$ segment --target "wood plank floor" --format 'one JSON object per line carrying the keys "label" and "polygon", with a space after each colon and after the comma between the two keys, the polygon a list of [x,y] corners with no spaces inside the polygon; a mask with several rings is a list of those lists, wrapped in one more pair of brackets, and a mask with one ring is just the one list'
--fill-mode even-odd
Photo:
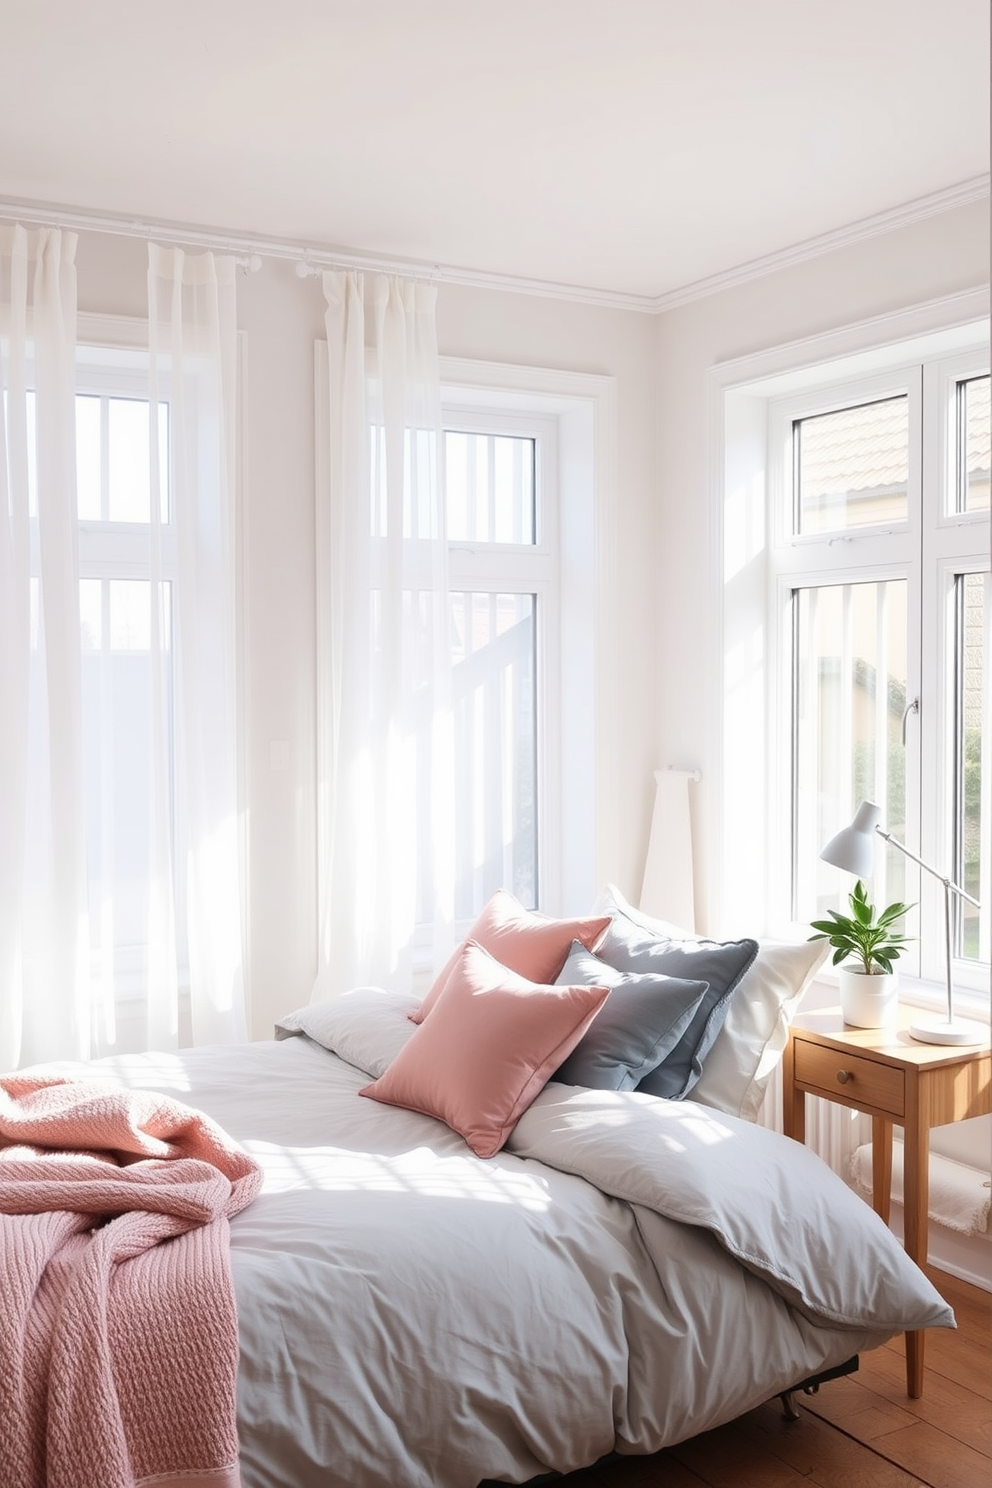
{"label": "wood plank floor", "polygon": [[562,1488],[757,1488],[988,1488],[992,1485],[992,1295],[933,1269],[928,1275],[955,1310],[959,1329],[930,1331],[926,1344],[926,1369],[923,1398],[913,1401],[906,1396],[903,1339],[863,1355],[856,1375],[826,1383],[814,1397],[797,1396],[802,1420],[787,1422],[778,1401],[765,1404],[739,1420],[650,1457],[624,1460],[558,1478]]}

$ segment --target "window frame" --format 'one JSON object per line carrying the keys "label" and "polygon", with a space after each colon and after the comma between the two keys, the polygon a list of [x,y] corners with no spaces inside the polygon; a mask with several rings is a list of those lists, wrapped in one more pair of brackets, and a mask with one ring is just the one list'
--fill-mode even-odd
{"label": "window frame", "polygon": [[[954,626],[952,596],[954,575],[988,568],[987,513],[952,510],[957,488],[957,386],[969,377],[989,371],[989,359],[976,352],[915,360],[865,380],[846,380],[771,401],[769,409],[771,451],[786,450],[796,418],[905,393],[909,400],[907,521],[798,536],[787,533],[787,519],[794,502],[792,458],[776,461],[779,477],[771,482],[773,541],[770,566],[780,619],[770,632],[778,660],[779,691],[773,707],[781,766],[794,783],[791,751],[783,733],[792,731],[791,646],[785,635],[784,613],[792,589],[903,578],[907,581],[907,703],[916,699],[918,710],[906,731],[906,845],[929,862],[952,871],[954,829]],[[908,900],[918,904],[919,935],[899,963],[903,973],[937,983],[943,977],[944,901],[940,883],[907,864]],[[977,991],[988,980],[989,964],[953,958],[955,985]],[[924,780],[940,781],[940,792],[923,790]],[[773,891],[783,901],[781,883]],[[785,853],[776,859],[784,870]]]}
{"label": "window frame", "polygon": [[[789,807],[780,782],[791,777],[790,738],[782,704],[792,691],[787,648],[782,645],[782,619],[793,579],[810,583],[889,577],[909,558],[895,524],[795,536],[784,531],[782,427],[771,415],[862,401],[849,393],[881,395],[910,366],[921,366],[922,488],[933,501],[934,461],[946,472],[954,455],[952,391],[959,380],[988,371],[988,291],[979,290],[715,366],[708,375],[721,616],[715,771],[720,794],[706,846],[716,867],[712,905],[722,930],[806,938],[809,926],[789,920],[783,886],[788,879]],[[935,573],[937,557],[957,552],[956,572],[989,569],[989,512],[928,511],[921,496],[921,523],[928,524],[927,557]],[[921,884],[921,978],[903,977],[908,996],[924,1005],[940,1006],[943,994],[942,889],[935,881]],[[925,707],[917,737],[911,728],[907,739],[921,760],[933,760],[948,788],[947,708]],[[939,643],[931,629],[916,665],[923,699],[948,682],[947,628]],[[950,862],[950,846],[936,835],[937,804],[919,790],[919,842],[926,861]],[[986,965],[954,977],[964,1011],[989,1018]],[[734,883],[733,862],[754,862],[747,885]],[[745,751],[740,750],[742,728],[761,719]],[[830,544],[830,568],[821,569],[815,547]],[[934,603],[920,572],[919,605]],[[931,382],[942,378],[942,401],[935,402]]]}
{"label": "window frame", "polygon": [[558,602],[560,712],[557,727],[560,743],[552,745],[545,731],[553,780],[560,802],[560,822],[551,828],[540,883],[540,910],[552,915],[585,913],[620,856],[620,733],[623,714],[616,657],[621,651],[617,597],[617,394],[615,378],[599,374],[444,356],[440,357],[442,404],[474,413],[494,410],[555,421],[557,453],[559,579]]}
{"label": "window frame", "polygon": [[[75,394],[110,398],[133,398],[148,405],[150,398],[150,374],[147,321],[81,314],[77,322]],[[78,580],[150,582],[151,552],[151,523],[77,517]],[[128,943],[117,948],[114,961],[118,969],[114,979],[115,1003],[120,1015],[143,1004],[147,975],[147,943]],[[172,705],[170,732],[175,726],[176,652],[175,632],[176,536],[171,488],[166,511],[161,523],[161,580],[172,587],[172,634],[169,647],[172,660]],[[176,773],[175,738],[170,739],[171,766],[170,848],[172,853],[177,925],[185,922],[185,855],[180,849],[180,826],[176,813]],[[184,935],[176,943],[180,953],[177,968],[180,996],[188,996],[189,970]],[[170,487],[172,451],[167,450]],[[164,390],[159,403],[169,403]]]}
{"label": "window frame", "polygon": [[[80,310],[77,316],[75,393],[130,396],[149,402],[151,391],[148,319]],[[235,557],[235,683],[237,703],[238,773],[237,790],[242,825],[241,858],[247,875],[248,853],[245,804],[247,797],[245,725],[247,659],[246,590],[245,581],[247,528],[240,516],[243,506],[242,476],[246,433],[242,407],[244,332],[237,332],[236,419],[237,482],[234,494],[237,523]],[[150,566],[150,524],[77,518],[79,578],[148,579]],[[144,945],[121,957],[116,999],[119,1029],[125,1030],[144,1008]],[[176,925],[186,921],[186,859],[182,813],[177,810],[178,766],[173,740],[171,824]],[[161,521],[161,578],[174,586],[177,582],[177,534],[174,519],[174,501],[170,491],[168,518]],[[181,1037],[189,1037],[189,967],[185,934],[177,936],[177,968]],[[190,399],[186,407],[187,435],[194,449],[200,434],[198,403]],[[173,728],[175,719],[177,677],[176,594],[172,590]],[[160,379],[159,402],[170,403],[168,386]],[[171,486],[173,450],[170,420],[168,460]],[[245,984],[249,988],[249,960],[245,958]]]}
{"label": "window frame", "polygon": [[[470,542],[448,539],[448,592],[509,593],[535,596],[535,762],[538,811],[536,823],[536,886],[537,908],[555,896],[560,880],[561,772],[551,768],[551,761],[560,757],[561,737],[558,432],[554,417],[501,406],[496,396],[485,406],[464,404],[455,393],[442,388],[441,431],[498,435],[534,440],[535,450],[534,490],[536,539],[534,543]],[[466,933],[472,919],[455,922],[458,934]]]}
{"label": "window frame", "polygon": [[[622,858],[621,825],[623,703],[617,658],[625,644],[619,625],[618,526],[617,382],[614,376],[446,355],[439,357],[442,402],[469,411],[498,409],[555,420],[559,462],[561,736],[569,741],[553,763],[562,805],[560,825],[552,843],[560,866],[558,882],[553,881],[545,858],[541,910],[550,915],[586,914],[606,878],[615,878]],[[314,341],[315,480],[319,489],[327,481],[328,377],[326,341]],[[321,851],[318,843],[317,878],[321,873]]]}
{"label": "window frame", "polygon": [[[774,663],[775,687],[770,691],[768,727],[777,763],[774,779],[790,781],[789,800],[776,802],[780,824],[776,836],[780,849],[772,855],[769,874],[769,898],[796,937],[807,928],[807,921],[795,921],[784,907],[792,903],[793,844],[792,805],[795,786],[793,752],[794,702],[794,660],[791,636],[793,596],[799,590],[904,579],[907,583],[907,637],[920,632],[922,446],[922,381],[919,367],[910,362],[864,378],[834,380],[768,401],[770,477],[768,592],[769,596],[768,632]],[[902,395],[908,398],[907,520],[805,534],[793,533],[789,519],[794,503],[793,429],[797,420]],[[907,639],[907,698],[921,695],[919,656]],[[919,797],[907,793],[907,846],[920,841]],[[919,738],[906,734],[906,779],[919,770]],[[919,975],[919,965],[912,946],[900,967]],[[858,802],[850,802],[851,816]]]}

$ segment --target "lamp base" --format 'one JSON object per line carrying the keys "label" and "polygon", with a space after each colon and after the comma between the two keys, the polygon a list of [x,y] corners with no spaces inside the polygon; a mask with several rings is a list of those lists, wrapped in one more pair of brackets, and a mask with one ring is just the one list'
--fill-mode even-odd
{"label": "lamp base", "polygon": [[911,1037],[917,1041],[934,1044],[960,1045],[981,1044],[988,1042],[990,1032],[981,1024],[965,1020],[932,1017],[916,1020],[911,1024],[908,1031]]}

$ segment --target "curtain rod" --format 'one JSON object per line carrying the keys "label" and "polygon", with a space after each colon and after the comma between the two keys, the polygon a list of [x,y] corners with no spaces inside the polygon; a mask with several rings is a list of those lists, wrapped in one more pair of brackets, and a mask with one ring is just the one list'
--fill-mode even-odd
{"label": "curtain rod", "polygon": [[417,277],[437,277],[440,267],[409,261],[384,259],[263,236],[246,235],[158,220],[99,214],[52,205],[0,200],[0,221],[23,221],[25,225],[44,226],[150,240],[163,239],[174,245],[235,254],[247,263],[266,257],[290,261],[309,266],[300,278],[326,267],[412,274]]}
{"label": "curtain rod", "polygon": [[382,257],[318,244],[258,235],[236,234],[222,230],[138,217],[98,213],[57,204],[0,199],[0,221],[22,221],[26,224],[149,239],[158,238],[179,246],[232,253],[244,260],[266,257],[296,263],[298,276],[306,278],[325,268],[384,273],[464,287],[511,292],[605,307],[650,312],[654,303],[649,296],[534,280],[407,259]]}

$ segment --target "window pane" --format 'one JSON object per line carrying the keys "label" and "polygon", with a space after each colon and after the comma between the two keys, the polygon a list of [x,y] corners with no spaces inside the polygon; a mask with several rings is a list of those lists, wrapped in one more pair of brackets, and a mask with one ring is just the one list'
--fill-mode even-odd
{"label": "window pane", "polygon": [[[151,632],[151,585],[145,581],[97,579],[80,581],[83,764],[91,940],[94,951],[101,950],[104,965],[113,965],[117,982],[141,970],[137,951],[148,942],[151,777],[154,657],[148,646]],[[166,715],[165,746],[171,756],[173,690],[171,656],[171,584],[162,584],[162,672]]]}
{"label": "window pane", "polygon": [[990,377],[986,376],[958,383],[959,442],[958,453],[958,511],[988,510],[990,505]]}
{"label": "window pane", "polygon": [[794,421],[793,429],[796,488],[795,530],[806,535],[907,520],[908,454],[908,398],[902,396]]}
{"label": "window pane", "polygon": [[535,439],[514,436],[449,431],[444,434],[447,537],[452,542],[523,544],[532,545],[536,542],[535,483]]}
{"label": "window pane", "polygon": [[79,519],[86,521],[100,520],[103,514],[101,497],[102,473],[101,401],[98,396],[76,395],[76,435],[77,507]]}
{"label": "window pane", "polygon": [[149,443],[148,403],[132,399],[110,398],[109,403],[109,520],[117,522],[148,522],[150,518]]}
{"label": "window pane", "polygon": [[374,537],[387,537],[390,532],[390,516],[401,525],[403,537],[428,541],[437,538],[438,505],[434,476],[435,462],[431,456],[436,437],[431,429],[407,427],[404,432],[403,446],[402,487],[396,485],[392,478],[399,461],[390,462],[384,424],[372,422],[369,431],[370,486],[370,510],[371,532]]}
{"label": "window pane", "polygon": [[[795,592],[795,722],[793,780],[794,916],[804,922],[838,906],[854,883],[847,880],[838,888],[838,871],[821,862],[819,852],[828,839],[850,821],[861,799],[873,800],[881,808],[882,822],[897,839],[905,840],[905,750],[901,740],[902,715],[907,701],[906,584],[904,580],[807,588]],[[879,840],[871,889],[877,903],[905,897],[905,858],[893,848],[883,852]]]}
{"label": "window pane", "polygon": [[[80,520],[148,524],[150,514],[149,404],[143,399],[76,394],[76,455],[77,509]],[[159,404],[159,480],[162,522],[169,521],[169,405]]]}
{"label": "window pane", "polygon": [[978,573],[957,576],[957,673],[956,742],[955,881],[987,908],[983,912],[956,897],[956,954],[968,960],[989,961],[989,869],[992,862],[992,784],[990,780],[988,732],[982,726],[988,715],[988,634],[990,575]]}
{"label": "window pane", "polygon": [[531,594],[463,592],[450,594],[452,642],[456,836],[455,913],[459,919],[473,919],[494,891],[507,887],[526,907],[536,907],[537,885],[535,638],[536,597]]}

